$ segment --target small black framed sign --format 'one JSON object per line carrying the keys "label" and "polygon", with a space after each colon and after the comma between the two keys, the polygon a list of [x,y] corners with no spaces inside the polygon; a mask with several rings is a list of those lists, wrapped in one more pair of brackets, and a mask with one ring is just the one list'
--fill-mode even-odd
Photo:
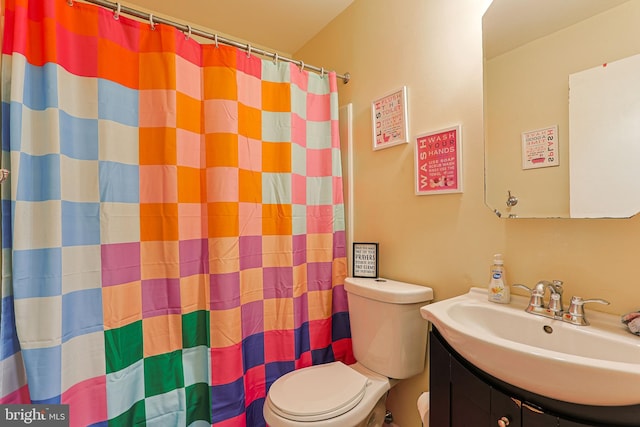
{"label": "small black framed sign", "polygon": [[353,263],[353,270],[352,268],[353,277],[370,278],[378,278],[378,243],[364,242],[353,242],[353,255],[352,259]]}

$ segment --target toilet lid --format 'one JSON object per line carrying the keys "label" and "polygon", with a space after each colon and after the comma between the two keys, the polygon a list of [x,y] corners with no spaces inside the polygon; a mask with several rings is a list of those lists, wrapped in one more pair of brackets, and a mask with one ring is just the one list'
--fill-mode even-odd
{"label": "toilet lid", "polygon": [[350,410],[358,404],[364,395],[367,383],[367,377],[352,369],[340,362],[334,362],[327,364],[312,366],[286,374],[273,383],[269,391],[268,396],[272,409],[281,416],[291,420],[304,421],[317,421],[339,416]]}

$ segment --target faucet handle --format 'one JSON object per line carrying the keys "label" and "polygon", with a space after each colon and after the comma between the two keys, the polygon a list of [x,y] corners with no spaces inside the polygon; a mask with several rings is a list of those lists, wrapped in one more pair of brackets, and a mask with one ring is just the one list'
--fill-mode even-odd
{"label": "faucet handle", "polygon": [[529,292],[532,296],[543,296],[544,294],[544,288],[540,283],[537,285],[532,289],[527,286],[522,284],[515,284],[511,286],[513,287],[520,288],[525,290]]}
{"label": "faucet handle", "polygon": [[526,311],[530,312],[543,307],[544,305],[543,299],[544,295],[544,286],[541,286],[540,283],[532,289],[525,285],[519,284],[515,284],[511,286],[513,287],[520,288],[526,290],[530,293],[531,297],[530,296],[529,304]]}
{"label": "faucet handle", "polygon": [[571,323],[581,325],[589,325],[589,322],[586,320],[584,310],[584,304],[589,303],[598,303],[608,305],[611,303],[609,301],[602,299],[584,299],[578,296],[572,296],[570,304],[568,311],[564,316],[565,320],[569,321]]}

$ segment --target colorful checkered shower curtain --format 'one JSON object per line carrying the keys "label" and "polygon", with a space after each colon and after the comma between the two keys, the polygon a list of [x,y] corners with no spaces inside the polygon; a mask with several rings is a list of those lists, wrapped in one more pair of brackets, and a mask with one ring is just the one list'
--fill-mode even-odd
{"label": "colorful checkered shower curtain", "polygon": [[335,360],[353,363],[345,292],[346,260],[335,75],[312,75],[291,64],[260,59],[228,46],[201,45],[174,28],[135,21],[96,6],[63,0],[7,0],[2,60],[2,167],[11,170],[10,181],[2,185],[2,298],[0,332],[0,403],[69,403],[71,426],[201,426],[263,426],[262,408],[266,392],[275,379],[293,369]]}

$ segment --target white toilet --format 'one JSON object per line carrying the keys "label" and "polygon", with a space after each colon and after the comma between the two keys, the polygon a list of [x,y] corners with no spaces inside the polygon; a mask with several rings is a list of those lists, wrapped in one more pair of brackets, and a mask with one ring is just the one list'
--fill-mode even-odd
{"label": "white toilet", "polygon": [[387,391],[400,380],[424,372],[428,323],[420,314],[419,308],[433,299],[433,290],[428,287],[383,279],[347,278],[344,285],[348,296],[350,323],[354,355],[357,363],[348,366],[340,362],[312,366],[288,373],[276,380],[269,389],[263,411],[266,422],[271,427],[379,427],[383,425],[385,414],[385,402]]}

